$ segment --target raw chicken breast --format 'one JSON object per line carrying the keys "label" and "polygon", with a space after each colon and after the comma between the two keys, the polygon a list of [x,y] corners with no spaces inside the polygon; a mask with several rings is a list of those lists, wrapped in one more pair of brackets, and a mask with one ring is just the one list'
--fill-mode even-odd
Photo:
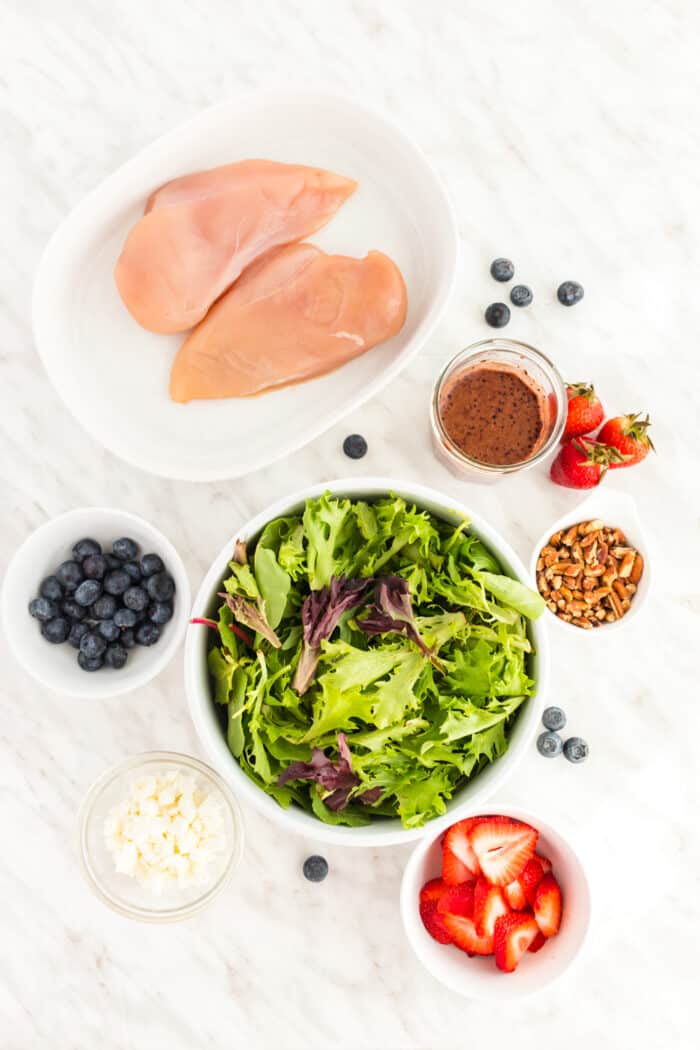
{"label": "raw chicken breast", "polygon": [[173,180],[154,193],[147,203],[146,214],[130,231],[114,270],[119,294],[133,317],[144,327],[154,332],[176,333],[194,326],[203,318],[213,302],[236,280],[248,265],[269,249],[304,238],[324,225],[355,190],[355,181],[320,169],[261,160],[248,160]]}
{"label": "raw chicken breast", "polygon": [[173,401],[248,396],[325,374],[396,334],[404,324],[408,298],[402,275],[392,259],[374,250],[363,259],[327,254],[311,244],[294,244],[275,250],[249,267],[229,292],[224,295],[181,346],[171,371],[170,394]]}

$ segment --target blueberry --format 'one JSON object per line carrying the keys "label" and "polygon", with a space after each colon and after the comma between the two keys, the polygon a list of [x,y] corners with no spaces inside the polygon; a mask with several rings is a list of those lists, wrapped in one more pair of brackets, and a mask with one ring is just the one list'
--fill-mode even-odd
{"label": "blueberry", "polygon": [[500,282],[506,282],[512,280],[515,271],[513,263],[509,259],[503,258],[497,258],[492,263],[490,269],[491,276],[496,280]]}
{"label": "blueberry", "polygon": [[135,636],[137,644],[145,646],[150,646],[156,643],[160,637],[160,631],[159,627],[151,623],[143,623],[137,628]]}
{"label": "blueberry", "polygon": [[97,580],[93,579],[89,579],[82,582],[76,590],[74,596],[75,602],[84,607],[92,605],[100,596],[102,592],[102,584]]}
{"label": "blueberry", "polygon": [[515,285],[510,292],[510,299],[514,306],[521,307],[525,307],[531,304],[533,300],[533,294],[530,288],[524,285]]}
{"label": "blueberry", "polygon": [[86,608],[79,604],[76,600],[69,598],[64,601],[61,606],[62,611],[72,622],[79,622],[86,618],[88,614]]}
{"label": "blueberry", "polygon": [[131,579],[128,573],[121,569],[109,571],[104,580],[104,590],[111,595],[121,595],[131,586]]}
{"label": "blueberry", "polygon": [[107,647],[107,643],[104,638],[94,631],[88,631],[82,637],[80,643],[80,651],[84,654],[87,659],[95,659],[101,657],[104,653]]}
{"label": "blueberry", "polygon": [[121,562],[132,561],[138,556],[138,547],[133,539],[127,537],[123,537],[114,541],[112,545],[112,551],[115,557],[119,559]]}
{"label": "blueberry", "polygon": [[124,648],[129,649],[133,648],[136,645],[134,632],[132,629],[122,630],[121,634],[120,641]]}
{"label": "blueberry", "polygon": [[77,622],[72,625],[67,639],[69,644],[79,650],[81,638],[89,631],[89,627],[86,623]]}
{"label": "blueberry", "polygon": [[109,643],[117,641],[120,636],[120,630],[114,620],[106,620],[100,622],[97,628],[99,635]]}
{"label": "blueberry", "polygon": [[559,755],[562,751],[562,742],[561,738],[557,733],[548,731],[539,735],[537,739],[537,746],[539,753],[545,757],[551,758]]}
{"label": "blueberry", "polygon": [[140,563],[142,576],[151,576],[164,571],[165,567],[161,558],[156,553],[150,553],[143,556]]}
{"label": "blueberry", "polygon": [[156,602],[151,604],[148,610],[148,616],[152,623],[162,626],[172,618],[173,614],[173,608],[172,604],[165,602]]}
{"label": "blueberry", "polygon": [[89,538],[84,538],[77,542],[72,549],[73,556],[76,561],[81,562],[89,556],[94,555],[101,555],[102,549],[99,543],[93,539]]}
{"label": "blueberry", "polygon": [[33,599],[28,606],[30,615],[41,622],[47,622],[56,617],[59,611],[56,602],[42,596]]}
{"label": "blueberry", "polygon": [[71,592],[75,591],[84,578],[84,575],[80,565],[74,561],[64,561],[56,571],[56,577],[65,591]]}
{"label": "blueberry", "polygon": [[122,567],[122,562],[116,557],[112,553],[105,552],[104,556],[108,569],[111,570],[118,569]]}
{"label": "blueberry", "polygon": [[50,600],[57,602],[61,600],[64,594],[62,586],[56,576],[52,575],[44,579],[40,587],[40,595]]}
{"label": "blueberry", "polygon": [[584,296],[584,289],[578,282],[572,281],[565,281],[557,288],[557,296],[560,303],[566,306],[572,306],[581,301]]}
{"label": "blueberry", "polygon": [[565,757],[572,763],[578,763],[584,761],[588,756],[588,745],[581,737],[571,737],[566,740],[563,747]]}
{"label": "blueberry", "polygon": [[125,607],[138,613],[142,611],[147,607],[149,600],[147,592],[141,587],[135,586],[131,586],[125,592],[123,596],[123,602]]}
{"label": "blueberry", "polygon": [[103,665],[103,657],[89,658],[81,649],[78,653],[78,663],[82,669],[88,672],[92,672],[100,670]]}
{"label": "blueberry", "polygon": [[142,579],[142,572],[138,563],[134,561],[124,563],[123,570],[128,573],[132,582],[140,583]]}
{"label": "blueberry", "polygon": [[303,865],[303,874],[306,879],[313,882],[321,882],[327,877],[329,869],[328,864],[325,858],[319,855],[313,855],[306,858]]}
{"label": "blueberry", "polygon": [[105,654],[104,661],[105,665],[114,669],[120,669],[126,664],[128,657],[128,653],[125,647],[119,644],[113,644],[108,646]]}
{"label": "blueberry", "polygon": [[160,602],[168,602],[172,597],[175,590],[175,584],[173,578],[166,572],[162,572],[147,578],[146,587],[149,596],[155,601]]}
{"label": "blueberry", "polygon": [[114,612],[113,620],[116,626],[121,629],[126,628],[131,628],[137,624],[137,615],[132,609],[126,608],[119,608]]}
{"label": "blueberry", "polygon": [[503,303],[497,302],[489,305],[485,312],[485,320],[491,327],[500,328],[508,324],[511,315],[509,307]]}
{"label": "blueberry", "polygon": [[63,617],[59,616],[41,624],[41,632],[44,638],[55,645],[66,641],[70,632],[70,625],[68,620]]}
{"label": "blueberry", "polygon": [[117,609],[117,604],[115,599],[108,595],[102,595],[93,605],[91,611],[92,617],[97,620],[107,620],[111,619],[115,616]]}
{"label": "blueberry", "polygon": [[553,731],[560,731],[566,724],[566,717],[564,712],[561,708],[554,706],[550,706],[545,709],[542,718],[542,722],[546,729]]}
{"label": "blueberry", "polygon": [[86,578],[101,580],[104,576],[107,570],[107,562],[105,557],[101,554],[92,554],[85,558],[82,564],[83,572]]}
{"label": "blueberry", "polygon": [[348,458],[355,459],[360,459],[364,457],[368,450],[368,446],[365,438],[359,434],[351,434],[346,437],[343,443],[343,451]]}

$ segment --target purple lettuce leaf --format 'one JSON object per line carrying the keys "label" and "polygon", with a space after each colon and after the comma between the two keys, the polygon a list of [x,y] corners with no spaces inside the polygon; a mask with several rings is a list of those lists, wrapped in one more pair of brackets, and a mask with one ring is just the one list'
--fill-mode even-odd
{"label": "purple lettuce leaf", "polygon": [[421,636],[412,606],[408,582],[403,578],[391,575],[378,578],[375,594],[375,604],[370,607],[367,617],[357,621],[357,626],[370,636],[388,633],[403,633],[416,644],[421,651],[434,665],[440,672],[444,669],[435,652],[425,642]]}
{"label": "purple lettuce leaf", "polygon": [[238,595],[221,592],[217,595],[222,598],[231,610],[235,619],[262,635],[273,647],[280,648],[281,643],[277,635],[267,621],[261,602],[256,605]]}
{"label": "purple lettuce leaf", "polygon": [[[360,783],[359,777],[352,771],[352,758],[345,734],[341,732],[338,736],[338,758],[335,763],[320,748],[314,748],[309,762],[293,761],[278,777],[277,786],[282,786],[292,780],[314,780],[329,793],[323,797],[324,804],[333,811],[343,810],[348,803],[351,793]],[[356,797],[365,804],[373,804],[378,800],[384,790],[380,787],[369,789]]]}
{"label": "purple lettuce leaf", "polygon": [[372,583],[371,579],[347,579],[342,575],[331,579],[330,586],[310,593],[302,604],[301,615],[303,630],[303,641],[302,650],[291,687],[301,696],[306,692],[314,678],[320,655],[321,642],[330,638],[344,612],[360,604],[368,586]]}

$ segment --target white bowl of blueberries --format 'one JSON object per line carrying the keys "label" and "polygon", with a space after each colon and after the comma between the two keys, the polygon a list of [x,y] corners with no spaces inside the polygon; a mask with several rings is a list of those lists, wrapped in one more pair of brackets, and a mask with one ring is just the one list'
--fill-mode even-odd
{"label": "white bowl of blueberries", "polygon": [[117,509],[83,508],[68,512],[45,523],[32,533],[16,552],[8,568],[3,585],[1,610],[5,636],[23,668],[45,687],[76,696],[103,697],[126,693],[148,682],[168,663],[184,634],[190,611],[190,588],[184,566],[174,547],[155,527],[135,515]]}

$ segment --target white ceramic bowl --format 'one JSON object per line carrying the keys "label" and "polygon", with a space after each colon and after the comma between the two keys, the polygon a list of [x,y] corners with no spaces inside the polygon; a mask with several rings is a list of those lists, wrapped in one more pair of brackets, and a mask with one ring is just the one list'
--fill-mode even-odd
{"label": "white ceramic bowl", "polygon": [[[400,894],[400,909],[406,935],[416,955],[428,971],[439,981],[458,994],[475,999],[504,1000],[517,998],[543,989],[568,970],[583,948],[591,918],[591,893],[585,870],[569,836],[553,826],[544,818],[519,807],[495,802],[489,808],[469,806],[452,815],[450,823],[441,822],[440,834],[431,829],[412,854],[404,871]],[[454,820],[490,812],[512,817],[530,824],[540,832],[537,850],[551,860],[554,874],[562,888],[563,902],[562,922],[559,933],[548,941],[538,953],[526,953],[515,972],[507,974],[498,970],[492,957],[470,957],[453,945],[440,945],[425,930],[419,914],[419,892],[426,881],[440,876],[442,852],[440,842],[441,833]]]}
{"label": "white ceramic bowl", "polygon": [[652,569],[649,548],[634,500],[629,495],[604,489],[598,489],[572,510],[550,525],[535,545],[530,559],[529,582],[537,590],[536,565],[540,552],[554,533],[580,522],[598,518],[608,525],[622,528],[630,545],[637,549],[644,558],[644,570],[629,609],[621,619],[610,623],[605,623],[593,630],[585,630],[566,622],[547,609],[545,613],[548,625],[556,629],[588,638],[601,636],[624,627],[641,612],[646,602],[651,585]]}
{"label": "white ceramic bowl", "polygon": [[[78,819],[79,853],[83,873],[91,889],[104,904],[125,917],[155,923],[179,921],[191,917],[210,903],[225,887],[243,855],[244,825],[238,804],[224,781],[206,764],[190,756],[168,752],[149,752],[128,758],[109,769],[95,781],[82,804]],[[114,858],[107,848],[104,835],[105,821],[112,807],[127,798],[134,781],[144,776],[163,775],[173,772],[194,778],[197,788],[203,790],[217,802],[222,812],[226,846],[211,864],[206,883],[167,890],[157,897],[131,877],[116,871]]]}
{"label": "white ceramic bowl", "polygon": [[[286,92],[277,96],[245,95],[205,111],[154,142],[107,179],[77,207],[54,234],[43,257],[34,288],[33,325],[36,344],[49,378],[73,415],[97,441],[133,465],[170,478],[207,481],[240,476],[284,457],[327,429],[393,379],[427,341],[444,312],[454,282],[459,246],[455,215],[439,179],[418,147],[384,116],[348,98]],[[323,167],[357,179],[359,189],[312,241],[327,251],[359,256],[377,248],[392,257],[402,270],[408,290],[408,319],[398,335],[331,374],[258,397],[175,404],[168,395],[169,366],[183,337],[152,334],[139,326],[123,306],[113,281],[113,269],[128,231],[141,215],[149,193],[175,176],[246,158],[259,157]]]}
{"label": "white ceramic bowl", "polygon": [[[357,828],[328,825],[297,807],[283,808],[248,778],[230,752],[220,726],[212,697],[206,661],[210,633],[201,627],[190,627],[185,646],[185,681],[190,710],[197,732],[213,764],[243,798],[265,815],[289,831],[310,836],[317,840],[355,846],[380,846],[404,843],[419,838],[424,832],[424,828],[404,829],[399,820],[385,820]],[[250,540],[258,535],[267,522],[281,515],[298,513],[307,498],[315,498],[327,490],[344,497],[370,499],[393,492],[446,520],[457,523],[466,514],[471,518],[474,531],[496,555],[505,571],[522,580],[526,580],[526,570],[513,550],[493,528],[478,515],[450,497],[416,483],[384,478],[358,478],[338,480],[308,487],[279,500],[237,530],[215,559],[202,584],[194,602],[193,617],[210,616],[219,604],[217,597],[236,539]],[[548,674],[549,654],[547,635],[539,620],[531,625],[531,635],[536,651],[533,674],[538,684],[537,692],[523,707],[513,727],[507,752],[456,793],[448,808],[451,813],[459,807],[483,802],[505,782],[521,760],[537,731],[544,704]]]}
{"label": "white ceramic bowl", "polygon": [[[33,532],[16,551],[7,569],[0,598],[4,634],[17,658],[25,670],[44,686],[58,692],[80,697],[103,698],[126,693],[143,685],[156,676],[169,662],[181,640],[189,617],[191,598],[189,584],[183,563],[174,547],[158,529],[140,517],[118,509],[86,507],[69,511],[48,521]],[[88,674],[78,666],[76,650],[67,644],[53,645],[42,637],[39,624],[27,611],[28,603],[37,595],[41,581],[71,556],[71,548],[76,541],[87,536],[94,538],[109,550],[114,539],[130,535],[139,545],[142,553],[154,552],[160,555],[176,584],[174,616],[164,627],[159,641],[151,647],[136,646],[130,650],[127,663],[122,670],[103,669]]]}

